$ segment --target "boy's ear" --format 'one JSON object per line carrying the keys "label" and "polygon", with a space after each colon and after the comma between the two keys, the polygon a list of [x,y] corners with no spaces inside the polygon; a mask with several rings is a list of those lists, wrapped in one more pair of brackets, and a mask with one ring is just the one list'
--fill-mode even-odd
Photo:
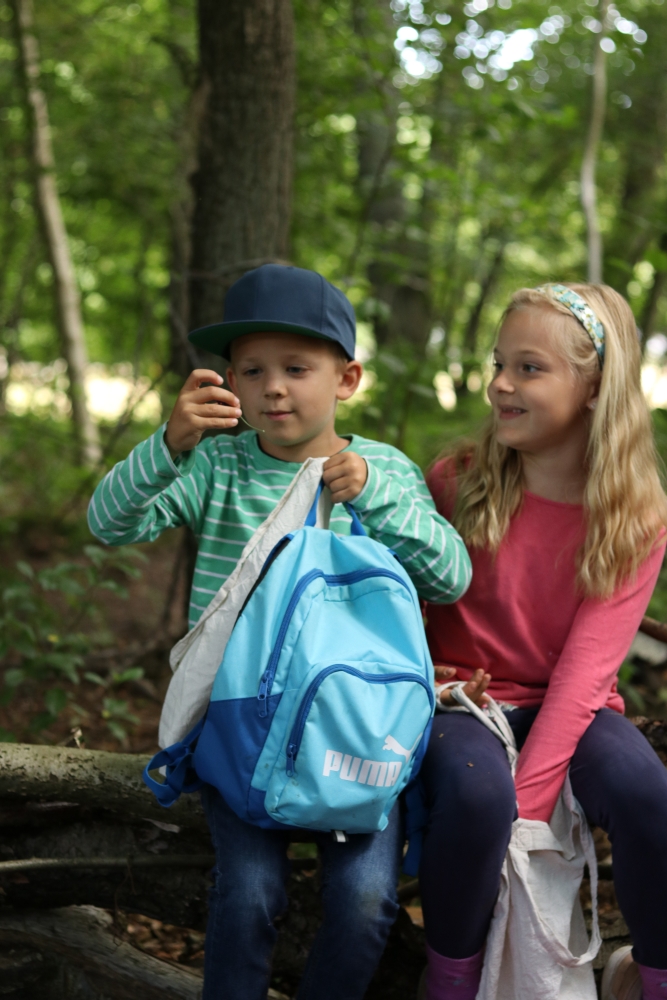
{"label": "boy's ear", "polygon": [[359,386],[363,373],[363,367],[359,361],[353,360],[347,362],[341,372],[339,386],[335,396],[339,400],[347,400],[355,393]]}
{"label": "boy's ear", "polygon": [[238,389],[235,374],[233,369],[231,366],[227,368],[225,377],[233,393],[238,397]]}

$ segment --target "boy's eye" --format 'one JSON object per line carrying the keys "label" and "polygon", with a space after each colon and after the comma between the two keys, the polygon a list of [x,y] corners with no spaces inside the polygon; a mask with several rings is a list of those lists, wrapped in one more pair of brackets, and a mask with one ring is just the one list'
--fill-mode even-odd
{"label": "boy's eye", "polygon": [[249,368],[243,369],[242,375],[251,377],[260,373],[260,369],[257,367],[253,367]]}
{"label": "boy's eye", "polygon": [[305,366],[293,365],[286,369],[289,374],[296,374],[296,375],[304,373],[306,370]]}
{"label": "boy's eye", "polygon": [[503,366],[501,362],[495,360],[492,366],[495,373],[497,373],[501,371]]}

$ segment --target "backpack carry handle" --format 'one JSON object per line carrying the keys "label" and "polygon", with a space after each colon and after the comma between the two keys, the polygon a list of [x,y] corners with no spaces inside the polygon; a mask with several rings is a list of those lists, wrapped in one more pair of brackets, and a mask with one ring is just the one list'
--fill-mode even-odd
{"label": "backpack carry handle", "polygon": [[[350,515],[352,522],[351,531],[351,535],[362,536],[366,537],[367,533],[364,528],[358,515],[350,503],[344,502],[344,506]],[[320,481],[313,503],[304,523],[305,527],[315,527],[317,518],[317,509],[319,501],[324,485],[323,481]]]}

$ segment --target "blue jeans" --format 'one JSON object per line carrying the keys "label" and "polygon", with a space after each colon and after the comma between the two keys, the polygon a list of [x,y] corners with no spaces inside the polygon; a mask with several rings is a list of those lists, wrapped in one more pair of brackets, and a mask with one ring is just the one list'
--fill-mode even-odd
{"label": "blue jeans", "polygon": [[[214,788],[205,785],[202,798],[216,854],[215,880],[209,895],[209,916],[206,935],[203,1000],[265,1000],[270,983],[272,952],[278,935],[273,922],[287,907],[286,884],[290,870],[287,854],[289,834],[252,826],[240,820]],[[322,891],[324,918],[313,945],[296,1000],[362,1000],[380,958],[399,907],[396,891],[400,869],[403,837],[399,808],[395,807],[386,829],[380,833],[351,836],[346,844],[335,843],[329,834],[316,835],[322,863]]]}

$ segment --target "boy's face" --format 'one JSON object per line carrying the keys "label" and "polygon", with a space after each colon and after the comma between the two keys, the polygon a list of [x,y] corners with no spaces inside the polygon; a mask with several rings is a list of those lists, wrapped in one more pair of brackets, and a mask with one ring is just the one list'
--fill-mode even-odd
{"label": "boy's face", "polygon": [[334,432],[334,424],[337,401],[350,398],[358,386],[363,371],[359,362],[342,360],[326,341],[303,335],[279,332],[245,334],[233,341],[231,365],[227,373],[228,382],[240,401],[244,417],[252,425],[262,431],[261,442],[281,449],[301,445]]}

